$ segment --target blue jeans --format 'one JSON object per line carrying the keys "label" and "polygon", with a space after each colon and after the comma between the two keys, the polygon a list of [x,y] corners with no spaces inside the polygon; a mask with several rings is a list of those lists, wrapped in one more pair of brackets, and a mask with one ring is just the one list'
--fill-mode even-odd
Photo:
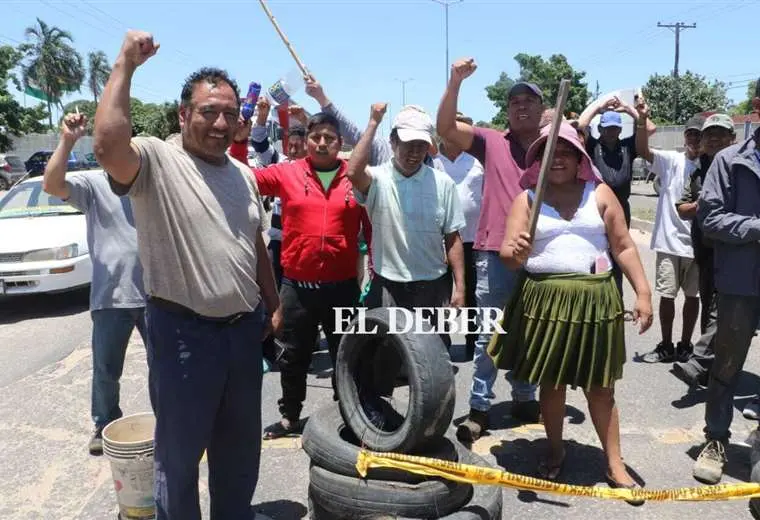
{"label": "blue jeans", "polygon": [[110,422],[123,416],[120,406],[120,380],[123,370],[128,342],[136,326],[145,344],[146,341],[144,307],[137,308],[113,308],[91,311],[91,318],[93,323],[92,340],[93,364],[91,406],[91,415],[96,428],[102,428]]}
{"label": "blue jeans", "polygon": [[[518,272],[508,269],[500,259],[498,252],[477,251],[476,262],[476,299],[478,307],[491,307],[503,309],[515,288],[518,278]],[[470,398],[470,407],[475,410],[486,412],[491,408],[491,399],[495,398],[493,388],[497,375],[497,370],[486,350],[491,337],[491,334],[480,334],[476,342],[473,362],[474,366],[474,372]],[[535,399],[536,385],[523,382],[509,380],[512,385],[512,401],[529,401]]]}
{"label": "blue jeans", "polygon": [[154,490],[157,520],[201,520],[198,489],[199,465],[205,449],[207,453],[210,497],[210,519],[215,520],[250,520],[252,500],[259,476],[261,444],[261,410],[263,313],[261,307],[231,323],[208,320],[149,300],[147,308],[148,350],[150,362],[150,379],[154,389],[154,408],[156,417]]}

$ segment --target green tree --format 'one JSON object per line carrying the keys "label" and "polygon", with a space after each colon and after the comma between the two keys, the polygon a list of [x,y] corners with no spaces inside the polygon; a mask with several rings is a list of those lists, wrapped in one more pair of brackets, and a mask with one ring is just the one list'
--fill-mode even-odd
{"label": "green tree", "polygon": [[587,84],[584,80],[587,73],[580,71],[576,71],[569,63],[564,55],[560,54],[551,55],[547,61],[538,55],[530,55],[521,53],[513,57],[519,66],[519,79],[513,79],[503,72],[494,84],[486,87],[487,96],[496,106],[500,110],[492,120],[492,124],[503,127],[508,124],[507,109],[507,93],[516,81],[528,81],[534,83],[543,91],[545,104],[553,105],[557,97],[560,83],[562,79],[569,79],[571,83],[565,111],[581,113],[588,103],[590,98]]}
{"label": "green tree", "polygon": [[106,54],[102,51],[88,53],[88,86],[93,96],[95,104],[97,105],[98,99],[110,76],[111,70]]}
{"label": "green tree", "polygon": [[755,96],[755,90],[757,83],[755,79],[748,84],[747,95],[746,99],[734,107],[733,107],[731,111],[732,115],[746,115],[751,113],[753,109],[752,104],[752,100]]}
{"label": "green tree", "polygon": [[63,114],[58,122],[59,128],[62,123],[62,120],[65,115],[69,113],[74,113],[78,110],[82,114],[86,116],[88,120],[87,127],[87,131],[88,135],[92,135],[94,121],[97,105],[91,100],[83,99],[79,99],[70,102],[65,105],[62,110]]}
{"label": "green tree", "polygon": [[180,132],[178,116],[178,102],[166,102],[162,104],[146,103],[134,98],[131,101],[131,113],[132,119],[133,135],[149,135],[164,139],[173,133]]}
{"label": "green tree", "polygon": [[21,55],[12,46],[0,46],[0,153],[11,149],[13,136],[18,137],[27,133],[44,132],[44,126],[40,121],[48,117],[43,103],[31,108],[27,108],[18,103],[9,90],[9,81],[20,89],[21,85],[11,71],[20,63]]}
{"label": "green tree", "polygon": [[71,33],[54,26],[50,26],[37,17],[37,26],[26,27],[25,34],[29,42],[20,44],[18,48],[29,61],[23,66],[23,81],[25,87],[39,88],[46,98],[49,118],[49,126],[53,129],[52,116],[52,104],[60,105],[62,97],[67,93],[79,91],[83,82],[85,74],[81,55],[72,47],[73,39]]}
{"label": "green tree", "polygon": [[[690,71],[676,78],[671,75],[653,74],[641,90],[650,107],[652,119],[658,124],[673,125],[682,125],[695,114],[707,111],[717,111],[726,112],[729,104],[726,87],[723,82],[716,81],[708,83],[706,78]],[[678,114],[674,113],[676,96],[678,96]]]}

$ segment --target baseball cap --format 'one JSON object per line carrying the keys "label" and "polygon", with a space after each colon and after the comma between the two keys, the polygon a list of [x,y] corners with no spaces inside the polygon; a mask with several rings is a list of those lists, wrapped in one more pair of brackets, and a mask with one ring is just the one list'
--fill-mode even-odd
{"label": "baseball cap", "polygon": [[604,128],[611,127],[618,127],[623,128],[622,119],[620,114],[614,111],[607,111],[602,114],[599,125]]}
{"label": "baseball cap", "polygon": [[432,120],[422,107],[415,105],[407,105],[396,116],[393,123],[392,129],[396,130],[400,140],[405,142],[417,140],[423,140],[430,144],[433,142],[434,126]]}
{"label": "baseball cap", "polygon": [[507,99],[511,98],[515,95],[527,93],[532,94],[538,97],[543,101],[543,96],[542,92],[536,84],[528,82],[521,81],[514,84],[511,88],[508,93]]}
{"label": "baseball cap", "polygon": [[685,127],[685,131],[691,130],[695,130],[702,131],[705,120],[703,116],[695,115],[689,119],[686,123]]}
{"label": "baseball cap", "polygon": [[704,123],[702,127],[702,132],[708,128],[713,127],[719,127],[724,128],[730,131],[734,131],[734,125],[733,121],[731,117],[725,114],[714,114],[707,118]]}

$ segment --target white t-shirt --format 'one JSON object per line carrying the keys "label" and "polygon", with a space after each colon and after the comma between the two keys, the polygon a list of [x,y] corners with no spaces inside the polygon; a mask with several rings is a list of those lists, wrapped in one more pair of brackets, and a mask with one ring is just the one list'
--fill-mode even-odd
{"label": "white t-shirt", "polygon": [[371,248],[374,271],[382,277],[399,282],[435,280],[448,271],[444,246],[444,236],[462,229],[465,224],[453,180],[445,173],[424,164],[412,177],[405,177],[394,167],[391,159],[377,166],[368,168],[372,181],[366,197],[354,189],[357,201],[366,207],[372,227],[372,241]]}
{"label": "white t-shirt", "polygon": [[650,248],[655,251],[693,259],[693,252],[690,233],[690,223],[680,218],[676,209],[676,203],[680,200],[685,186],[691,174],[697,167],[699,163],[687,159],[685,153],[673,151],[652,150],[653,160],[651,170],[660,177],[661,187]]}
{"label": "white t-shirt", "polygon": [[445,155],[439,154],[436,158],[443,170],[452,178],[456,185],[460,203],[466,223],[465,229],[459,230],[463,243],[473,243],[475,239],[482,200],[483,167],[477,159],[471,155],[463,152],[458,155],[454,161],[449,160]]}

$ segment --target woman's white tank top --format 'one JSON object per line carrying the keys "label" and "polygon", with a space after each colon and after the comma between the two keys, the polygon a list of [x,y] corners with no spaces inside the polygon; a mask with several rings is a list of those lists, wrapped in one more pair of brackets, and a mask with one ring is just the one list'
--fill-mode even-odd
{"label": "woman's white tank top", "polygon": [[[532,252],[525,266],[527,271],[533,273],[599,273],[611,270],[611,262],[608,250],[609,246],[605,226],[598,209],[595,194],[595,182],[586,182],[581,202],[572,220],[566,220],[552,207],[544,202],[541,207],[536,229]],[[530,189],[528,194],[532,201],[536,194]]]}

